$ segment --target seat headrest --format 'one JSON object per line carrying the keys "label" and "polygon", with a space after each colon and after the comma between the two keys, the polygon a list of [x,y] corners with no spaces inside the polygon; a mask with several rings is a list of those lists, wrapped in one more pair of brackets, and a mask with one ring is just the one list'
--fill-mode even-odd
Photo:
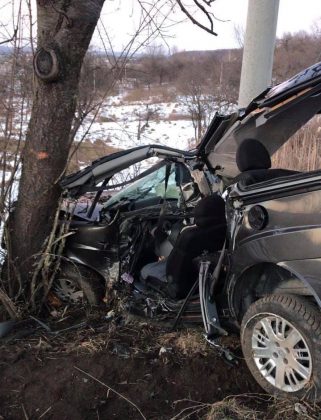
{"label": "seat headrest", "polygon": [[266,169],[271,169],[271,159],[269,153],[265,147],[262,143],[255,139],[245,139],[239,146],[236,153],[236,161],[239,171],[243,172],[251,170]]}
{"label": "seat headrest", "polygon": [[215,194],[214,195],[208,196],[201,199],[196,206],[194,212],[195,224],[200,227],[203,227],[215,224],[226,224],[225,209],[225,203],[223,199],[219,195]]}

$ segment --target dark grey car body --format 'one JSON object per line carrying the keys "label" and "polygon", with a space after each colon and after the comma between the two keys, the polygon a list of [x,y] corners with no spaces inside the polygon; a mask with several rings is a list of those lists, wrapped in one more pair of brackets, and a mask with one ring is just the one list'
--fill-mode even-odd
{"label": "dark grey car body", "polygon": [[[229,195],[230,217],[229,221],[230,231],[230,248],[231,260],[229,278],[230,309],[238,318],[244,312],[250,303],[260,296],[278,291],[312,296],[321,308],[321,172],[294,175],[277,180],[264,182],[242,189],[237,185],[233,186]],[[266,221],[261,225],[255,223],[255,217],[260,218],[254,213],[258,207]]]}
{"label": "dark grey car body", "polygon": [[[151,238],[149,234],[157,225],[163,205],[162,197],[148,197],[122,198],[116,203],[117,193],[113,198],[113,204],[109,200],[101,210],[99,220],[89,220],[88,213],[91,217],[91,208],[83,214],[78,213],[73,219],[70,227],[72,235],[67,236],[64,255],[71,262],[88,267],[99,275],[103,283],[109,282],[110,270],[114,263],[136,258],[132,254],[143,254],[144,250],[139,249],[142,243],[142,238],[139,238],[139,230],[141,226],[149,224],[149,231],[143,242],[150,245]],[[114,174],[135,164],[150,158],[158,158],[159,162],[134,178],[139,181],[143,181],[158,170],[172,167],[178,187],[189,183],[193,168],[197,163],[197,157],[195,152],[188,152],[163,146],[149,145],[134,148],[99,159],[83,170],[69,176],[62,181],[63,188],[67,190],[70,196],[77,197],[87,192],[96,191],[98,196],[103,191],[108,191],[108,182]],[[177,200],[166,199],[166,216],[163,222],[172,229],[188,216],[189,210],[183,206],[177,206]],[[173,247],[169,241],[159,244],[159,253],[154,258],[168,254]],[[137,275],[142,264],[138,263],[135,271]],[[126,193],[126,189],[121,189],[120,194]],[[127,182],[117,185],[123,188]],[[143,255],[139,258],[144,261]],[[94,200],[93,206],[97,205]]]}
{"label": "dark grey car body", "polygon": [[[76,216],[70,225],[74,235],[66,237],[65,257],[85,270],[80,282],[77,272],[74,284],[85,284],[94,295],[92,272],[99,276],[97,291],[103,283],[126,292],[126,308],[142,315],[175,322],[171,326],[176,327],[179,321],[196,324],[203,323],[206,341],[218,348],[217,337],[239,331],[244,358],[254,378],[267,392],[284,397],[308,398],[314,402],[321,398],[321,171],[301,173],[281,168],[271,168],[271,156],[301,127],[321,110],[321,63],[305,70],[288,81],[264,92],[251,102],[247,108],[229,115],[216,115],[197,150],[187,152],[160,146],[143,146],[102,158],[83,170],[64,179],[61,185],[73,198],[95,190],[96,196],[85,218]],[[94,209],[113,175],[132,164],[157,155],[162,162],[137,177],[142,185],[132,196],[129,187],[110,199],[102,208],[99,220],[91,221]],[[160,182],[150,196],[149,177],[161,173]],[[231,352],[221,347],[222,353],[231,361]],[[167,198],[169,179],[174,194]],[[185,201],[186,192],[192,184],[192,193]],[[66,283],[61,275],[61,290]]]}
{"label": "dark grey car body", "polygon": [[[228,311],[231,316],[239,321],[252,302],[268,294],[279,292],[311,296],[321,308],[321,171],[294,174],[245,186],[240,183],[230,185],[226,192],[227,208],[229,260],[224,293],[228,299]],[[203,140],[203,153],[211,165],[216,165],[217,171],[224,177],[234,177],[239,173],[235,163],[235,155],[237,147],[245,138],[255,138],[265,145],[271,154],[277,150],[301,127],[312,117],[321,110],[321,66],[319,62],[286,82],[262,94],[251,103],[242,117],[237,118],[228,123],[218,140],[213,132],[211,139]]]}
{"label": "dark grey car body", "polygon": [[[280,148],[292,135],[321,109],[321,64],[318,63],[286,82],[264,92],[249,104],[247,109],[225,116],[219,115],[214,118],[197,150],[189,152],[158,146],[145,146],[102,158],[86,169],[63,180],[61,186],[75,196],[88,191],[97,191],[106,186],[109,178],[117,171],[150,156],[160,156],[166,161],[179,162],[189,167],[191,172],[195,169],[207,170],[220,177],[227,188],[224,195],[227,205],[227,244],[226,273],[221,280],[221,286],[217,295],[219,317],[240,321],[248,306],[261,296],[280,290],[312,297],[321,308],[321,172],[297,174],[243,187],[232,180],[239,173],[235,161],[236,148],[248,137],[256,138],[263,143],[271,154]],[[90,224],[79,221],[75,236],[68,240],[66,251],[68,257],[79,263],[88,265],[106,277],[108,273],[106,263],[116,251],[112,248],[118,236],[112,225]],[[265,217],[264,223],[258,226],[255,222],[249,223],[249,214],[259,210],[259,217]],[[159,205],[155,210],[155,218],[159,216]],[[103,187],[97,185],[105,181]]]}

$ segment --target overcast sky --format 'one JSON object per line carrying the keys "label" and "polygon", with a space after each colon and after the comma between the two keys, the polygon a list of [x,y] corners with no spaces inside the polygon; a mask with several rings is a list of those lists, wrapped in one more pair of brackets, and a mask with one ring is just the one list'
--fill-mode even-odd
{"label": "overcast sky", "polygon": [[[172,15],[172,19],[178,22],[184,20],[184,22],[170,27],[166,32],[167,36],[166,41],[170,47],[176,46],[180,50],[191,50],[229,48],[239,46],[235,35],[235,27],[245,28],[248,0],[216,0],[213,4],[213,10],[217,18],[226,22],[215,21],[215,30],[219,33],[217,37],[211,36],[184,19],[184,15],[178,10]],[[102,19],[111,36],[114,49],[118,51],[126,44],[137,27],[139,8],[137,0],[106,0],[102,15]],[[284,32],[296,32],[302,30],[310,31],[313,24],[318,20],[321,27],[321,0],[280,0],[280,7],[277,34],[280,38]],[[12,0],[0,0],[0,22],[7,25],[12,25]],[[99,46],[99,37],[96,33],[92,43]],[[161,4],[163,0],[157,0],[157,4]],[[187,4],[191,0],[185,0]]]}
{"label": "overcast sky", "polygon": [[[175,45],[180,49],[188,50],[230,48],[239,46],[235,36],[235,26],[237,26],[245,28],[248,2],[247,0],[216,0],[213,6],[213,10],[217,18],[226,22],[215,21],[215,29],[218,33],[218,37],[213,37],[187,21],[171,28],[172,37],[167,40],[171,46]],[[278,23],[277,36],[279,37],[286,32],[296,32],[302,30],[310,31],[313,24],[321,18],[321,0],[280,0],[279,18]],[[132,0],[122,0],[118,9],[112,6],[115,2],[111,1],[107,1],[103,11],[103,20],[107,22],[113,30],[114,38],[118,38],[118,43],[121,43],[121,39],[133,28],[133,24],[135,12],[131,14],[132,8],[124,7],[125,3],[129,4]],[[175,20],[183,19],[182,13],[178,10],[175,14]],[[114,9],[114,13],[109,12]]]}

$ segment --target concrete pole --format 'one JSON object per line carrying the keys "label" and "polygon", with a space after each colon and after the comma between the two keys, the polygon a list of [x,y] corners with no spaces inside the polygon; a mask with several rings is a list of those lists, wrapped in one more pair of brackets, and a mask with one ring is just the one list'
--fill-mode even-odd
{"label": "concrete pole", "polygon": [[246,107],[252,99],[253,99],[271,84],[273,61],[276,33],[279,5],[279,0],[248,0],[248,9],[244,47],[240,87],[239,98],[239,107],[242,108]]}

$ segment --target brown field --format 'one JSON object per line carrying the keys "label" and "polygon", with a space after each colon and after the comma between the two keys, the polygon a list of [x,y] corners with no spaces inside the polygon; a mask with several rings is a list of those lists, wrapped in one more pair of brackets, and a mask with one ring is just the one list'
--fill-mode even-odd
{"label": "brown field", "polygon": [[165,102],[171,102],[176,100],[176,92],[172,89],[165,86],[160,86],[154,85],[149,88],[150,89],[141,87],[132,89],[128,91],[124,98],[125,102],[151,102],[154,104]]}

